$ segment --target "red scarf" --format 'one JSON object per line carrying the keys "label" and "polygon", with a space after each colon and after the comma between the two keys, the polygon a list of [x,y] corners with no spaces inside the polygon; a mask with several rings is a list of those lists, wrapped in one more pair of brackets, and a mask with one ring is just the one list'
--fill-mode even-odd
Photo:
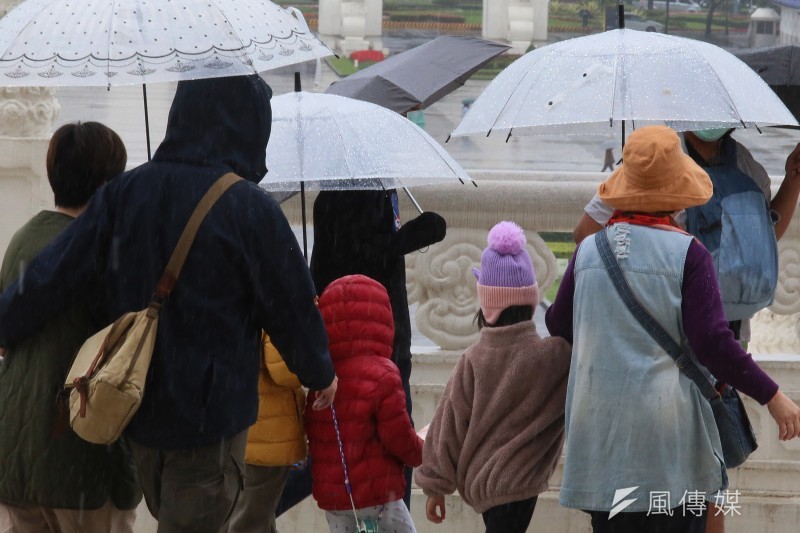
{"label": "red scarf", "polygon": [[607,225],[610,226],[616,223],[626,222],[631,224],[658,228],[663,230],[676,231],[686,234],[685,230],[675,221],[671,215],[667,214],[663,215],[635,212],[624,212],[620,210],[615,210],[612,215]]}

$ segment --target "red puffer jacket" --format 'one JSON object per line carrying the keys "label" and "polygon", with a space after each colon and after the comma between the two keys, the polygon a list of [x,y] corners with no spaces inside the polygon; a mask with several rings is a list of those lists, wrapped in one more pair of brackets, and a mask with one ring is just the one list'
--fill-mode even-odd
{"label": "red puffer jacket", "polygon": [[[422,460],[422,440],[415,433],[405,407],[405,396],[398,369],[390,359],[393,347],[393,320],[387,290],[379,283],[360,274],[341,278],[331,283],[320,297],[319,307],[328,332],[331,356],[339,382],[334,403],[355,504],[357,508],[379,505],[402,498],[405,490],[404,465],[419,466]],[[330,408],[318,412],[312,409],[314,394],[309,393],[305,413],[306,427],[312,464],[313,495],[322,510],[346,510],[351,508],[344,481],[344,471]]]}

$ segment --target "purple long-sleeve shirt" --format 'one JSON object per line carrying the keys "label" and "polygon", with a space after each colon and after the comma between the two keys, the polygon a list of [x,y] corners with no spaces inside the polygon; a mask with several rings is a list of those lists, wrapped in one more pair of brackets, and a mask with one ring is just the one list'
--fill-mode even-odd
{"label": "purple long-sleeve shirt", "polygon": [[[682,312],[683,326],[689,345],[699,361],[718,379],[734,387],[764,405],[777,393],[778,386],[756,363],[734,338],[725,317],[712,257],[696,240],[689,245],[684,268],[682,290]],[[573,299],[575,288],[574,265],[577,250],[571,259],[565,272],[555,300],[546,313],[545,322],[551,335],[562,337],[572,344],[573,336]]]}

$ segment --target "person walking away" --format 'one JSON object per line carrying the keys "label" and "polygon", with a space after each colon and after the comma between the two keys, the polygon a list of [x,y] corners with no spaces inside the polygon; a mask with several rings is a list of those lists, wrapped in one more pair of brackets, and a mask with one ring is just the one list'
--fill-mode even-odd
{"label": "person walking away", "polygon": [[[398,369],[391,361],[394,331],[391,305],[387,291],[379,282],[362,275],[350,275],[329,283],[318,303],[330,338],[331,354],[339,381],[339,392],[332,408],[327,410],[315,410],[307,403],[305,418],[309,444],[314,497],[319,507],[325,511],[331,531],[353,531],[355,520],[353,506],[360,522],[370,520],[377,523],[379,532],[415,533],[413,521],[403,498],[405,491],[404,465],[410,467],[418,466],[422,460],[422,441],[415,432],[406,409],[406,398]],[[345,467],[348,475],[349,488],[346,484]]]}
{"label": "person walking away", "polygon": [[257,422],[249,428],[245,458],[246,466],[244,489],[237,502],[225,533],[276,533],[275,512],[282,492],[292,466],[304,461],[307,455],[307,445],[303,422],[303,412],[305,408],[306,396],[299,380],[288,368],[267,335],[263,333],[261,368],[259,379],[259,408]]}
{"label": "person walking away", "polygon": [[602,168],[601,172],[605,172],[606,170],[613,171],[614,169],[614,161],[613,148],[606,148],[605,151],[603,168]]}
{"label": "person walking away", "polygon": [[[0,363],[0,462],[0,532],[132,533],[136,508],[142,498],[129,445],[124,438],[109,446],[94,445],[81,439],[69,428],[66,398],[60,391],[74,355],[85,339],[105,325],[96,319],[100,306],[99,295],[87,293],[75,299],[71,306],[38,327],[29,338],[13,346]],[[16,232],[6,251],[0,271],[0,292],[6,289],[20,278],[20,290],[24,289],[28,265],[37,254],[67,228],[84,210],[95,191],[124,171],[127,159],[125,145],[114,131],[96,121],[62,125],[51,137],[46,158],[47,177],[54,195],[55,210],[42,210]],[[92,262],[91,256],[85,256],[83,262]]]}
{"label": "person walking away", "polygon": [[335,395],[336,381],[309,271],[281,208],[256,185],[266,172],[266,149],[271,127],[270,88],[258,75],[179,81],[168,118],[166,134],[152,160],[122,175],[97,192],[84,213],[34,259],[26,271],[23,291],[19,283],[10,285],[0,296],[0,347],[13,348],[87,290],[102,290],[109,307],[106,324],[127,312],[142,310],[148,302],[182,231],[200,199],[221,176],[232,171],[241,177],[215,204],[201,224],[176,285],[160,311],[158,330],[142,403],[125,432],[131,440],[140,481],[149,510],[158,521],[158,532],[217,533],[227,520],[242,489],[247,429],[257,420],[261,333],[265,330],[289,367],[309,389],[319,409],[327,407]]}
{"label": "person walking away", "polygon": [[487,533],[523,533],[529,526],[539,494],[544,491],[561,455],[564,431],[564,411],[571,346],[561,338],[541,338],[532,319],[539,297],[535,274],[522,228],[505,220],[494,226],[488,234],[488,247],[483,251],[480,271],[476,270],[480,308],[476,317],[481,337],[461,357],[451,375],[428,430],[423,450],[423,464],[416,472],[416,482],[428,497],[426,512],[429,521],[440,524],[445,518],[445,496],[457,490],[466,503],[482,514]]}
{"label": "person walking away", "polygon": [[[678,344],[687,347],[686,356],[709,370],[722,384],[730,385],[765,405],[778,426],[781,441],[800,435],[800,410],[738,344],[725,318],[712,257],[699,242],[679,228],[673,214],[709,201],[713,188],[708,174],[681,150],[679,135],[665,126],[653,126],[635,129],[623,150],[623,163],[599,189],[600,199],[615,209],[607,228],[578,246],[563,277],[555,300],[545,315],[549,332],[572,343],[572,359],[568,386],[566,419],[567,449],[560,499],[561,505],[590,512],[594,532],[703,533],[708,512],[694,513],[680,507],[682,499],[689,493],[703,501],[714,501],[728,485],[718,431],[710,405],[694,383],[641,325],[620,297],[600,255],[598,238],[606,238],[629,286],[642,305]],[[662,494],[663,512],[650,513],[652,493]],[[624,489],[631,504],[620,511],[616,491]]]}

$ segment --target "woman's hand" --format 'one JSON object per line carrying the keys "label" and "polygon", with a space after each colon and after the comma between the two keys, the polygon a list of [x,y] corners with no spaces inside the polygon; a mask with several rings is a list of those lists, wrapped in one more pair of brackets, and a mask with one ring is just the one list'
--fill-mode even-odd
{"label": "woman's hand", "polygon": [[771,400],[767,404],[770,415],[772,416],[779,428],[779,440],[788,440],[800,436],[800,408],[789,398],[784,393],[779,390]]}
{"label": "woman's hand", "polygon": [[786,160],[785,164],[785,168],[786,176],[791,179],[798,179],[798,176],[800,176],[800,143],[798,143],[794,149],[789,155]]}
{"label": "woman's hand", "polygon": [[444,495],[433,495],[428,497],[426,505],[426,515],[428,520],[437,524],[441,523],[445,518],[446,513],[445,508],[445,499]]}

